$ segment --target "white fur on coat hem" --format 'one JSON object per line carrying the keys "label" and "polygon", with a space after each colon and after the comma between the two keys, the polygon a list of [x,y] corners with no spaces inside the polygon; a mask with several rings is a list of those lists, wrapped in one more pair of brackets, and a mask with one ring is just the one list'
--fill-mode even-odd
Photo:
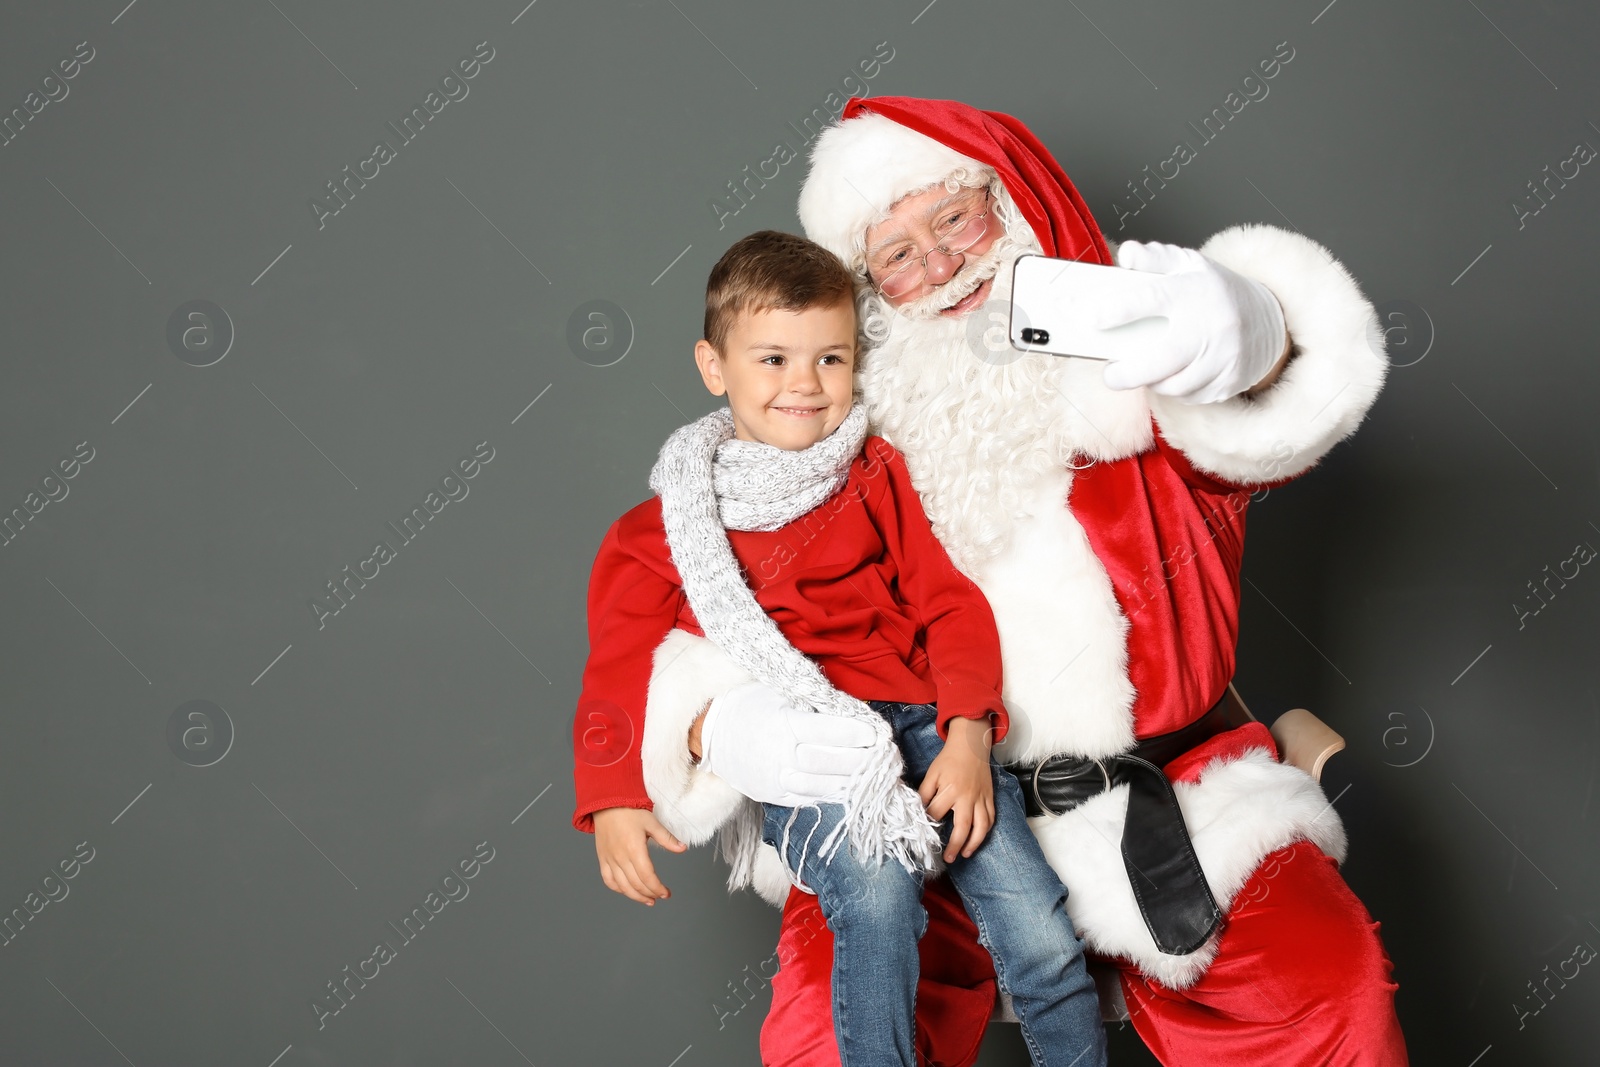
{"label": "white fur on coat hem", "polygon": [[1259,484],[1298,475],[1313,466],[1331,447],[1354,431],[1380,392],[1389,367],[1377,313],[1347,269],[1318,242],[1293,232],[1265,224],[1242,224],[1220,231],[1198,249],[1209,259],[1266,285],[1280,301],[1291,340],[1300,348],[1271,387],[1252,399],[1241,396],[1210,404],[1188,404],[1147,390],[1149,404],[1164,436],[1198,468],[1237,485]]}
{"label": "white fur on coat hem", "polygon": [[1076,515],[1065,504],[1073,471],[1063,468],[1042,477],[1022,502],[1028,517],[1014,520],[1010,539],[998,555],[984,563],[975,580],[990,605],[1002,646],[1004,703],[1009,715],[1009,730],[994,754],[1003,763],[1031,762],[1064,752],[1096,759],[1130,750],[1136,742],[1132,709],[1136,695],[1128,673],[1127,633],[1130,625],[1118,604],[1107,569],[1094,552]]}
{"label": "white fur on coat hem", "polygon": [[[1297,768],[1277,762],[1266,749],[1255,749],[1238,758],[1212,760],[1196,783],[1174,782],[1174,789],[1205,877],[1225,916],[1236,894],[1268,854],[1304,838],[1341,863],[1348,845],[1341,819],[1315,780]],[[1184,989],[1198,981],[1215,956],[1222,927],[1196,952],[1186,955],[1167,955],[1157,948],[1140,913],[1121,856],[1120,845],[1129,788],[1121,784],[1062,815],[1029,819],[1047,859],[1069,889],[1067,908],[1087,946],[1099,953],[1131,960],[1143,974],[1174,990]]]}

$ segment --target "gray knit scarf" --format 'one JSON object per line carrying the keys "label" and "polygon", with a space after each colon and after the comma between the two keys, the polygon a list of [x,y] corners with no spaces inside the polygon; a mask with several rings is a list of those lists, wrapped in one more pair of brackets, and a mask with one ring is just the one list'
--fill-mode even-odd
{"label": "gray knit scarf", "polygon": [[[798,707],[855,718],[871,725],[879,737],[868,767],[852,778],[843,800],[845,817],[822,841],[818,856],[829,862],[847,835],[855,856],[879,863],[887,852],[911,872],[930,869],[940,848],[936,824],[928,816],[916,792],[900,779],[905,767],[888,722],[863,701],[836,689],[812,660],[793,647],[760,605],[742,574],[727,537],[727,529],[774,531],[818,507],[845,486],[851,463],[861,451],[867,428],[866,406],[856,403],[836,431],[805,449],[795,450],[735,438],[731,409],[721,408],[675,431],[663,446],[648,483],[659,496],[669,549],[694,615],[706,636],[759,681],[780,692]],[[760,822],[748,807],[720,836],[721,852],[731,865],[730,889],[750,884],[760,840]]]}

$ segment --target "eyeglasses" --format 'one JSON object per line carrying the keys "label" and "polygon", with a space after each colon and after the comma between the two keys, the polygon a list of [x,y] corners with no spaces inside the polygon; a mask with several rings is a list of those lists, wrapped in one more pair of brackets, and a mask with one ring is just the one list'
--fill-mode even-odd
{"label": "eyeglasses", "polygon": [[948,256],[960,254],[982,239],[987,232],[989,191],[985,188],[983,198],[984,210],[975,214],[971,213],[977,205],[975,198],[962,205],[954,206],[941,216],[941,223],[933,229],[938,243],[926,253],[917,254],[914,244],[895,249],[885,264],[890,270],[874,284],[885,297],[897,298],[922,287],[926,280],[926,259],[934,250]]}

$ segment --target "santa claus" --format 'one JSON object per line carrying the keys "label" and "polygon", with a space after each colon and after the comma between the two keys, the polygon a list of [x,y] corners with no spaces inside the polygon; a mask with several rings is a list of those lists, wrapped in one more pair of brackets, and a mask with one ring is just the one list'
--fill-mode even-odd
{"label": "santa claus", "polygon": [[[1000,633],[1010,733],[994,754],[1023,780],[1034,831],[1069,891],[1068,908],[1090,951],[1115,963],[1134,1027],[1163,1064],[1403,1064],[1407,1057],[1393,1006],[1394,983],[1376,925],[1337,873],[1347,845],[1340,819],[1313,777],[1280,761],[1264,726],[1226,724],[1218,712],[1234,671],[1244,519],[1250,492],[1295,479],[1356,428],[1382,387],[1387,367],[1377,315],[1347,271],[1315,240],[1264,224],[1228,227],[1197,250],[1129,241],[1114,251],[1059,164],[1017,119],[953,102],[886,97],[854,100],[816,142],[798,206],[805,232],[858,270],[865,349],[857,382],[872,430],[901,451],[934,530],[955,562],[988,596]],[[707,639],[674,629],[655,651],[642,742],[645,782],[662,823],[685,842],[700,843],[751,812],[752,799],[698,764],[688,740],[708,702],[750,678]],[[1018,352],[995,342],[989,315],[1008,301],[1013,261],[1027,252],[1147,271],[1148,286],[1102,313],[1101,327],[1159,314],[1170,321],[1164,341],[1135,357],[1109,362]],[[836,1065],[829,983],[832,941],[815,898],[792,883],[767,845],[750,881],[784,913],[773,1001],[761,1040],[764,1064]],[[931,1063],[971,1064],[995,998],[993,965],[945,878],[929,881],[918,1042]],[[782,767],[744,766],[739,783],[773,781]],[[718,750],[719,767],[738,766],[739,753]]]}

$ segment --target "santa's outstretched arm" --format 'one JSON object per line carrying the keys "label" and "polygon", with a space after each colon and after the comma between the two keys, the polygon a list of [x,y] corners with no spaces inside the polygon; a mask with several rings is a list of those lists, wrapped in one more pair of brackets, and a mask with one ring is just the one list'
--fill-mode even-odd
{"label": "santa's outstretched arm", "polygon": [[[1304,472],[1357,427],[1381,390],[1388,368],[1382,332],[1375,310],[1346,268],[1319,243],[1298,233],[1266,224],[1241,224],[1216,233],[1197,250],[1203,257],[1244,279],[1260,283],[1277,302],[1291,347],[1285,361],[1275,338],[1261,372],[1249,377],[1242,392],[1200,404],[1153,388],[1146,394],[1163,437],[1182,451],[1196,467],[1235,485],[1279,484]],[[1130,250],[1124,245],[1117,255],[1122,262]]]}

